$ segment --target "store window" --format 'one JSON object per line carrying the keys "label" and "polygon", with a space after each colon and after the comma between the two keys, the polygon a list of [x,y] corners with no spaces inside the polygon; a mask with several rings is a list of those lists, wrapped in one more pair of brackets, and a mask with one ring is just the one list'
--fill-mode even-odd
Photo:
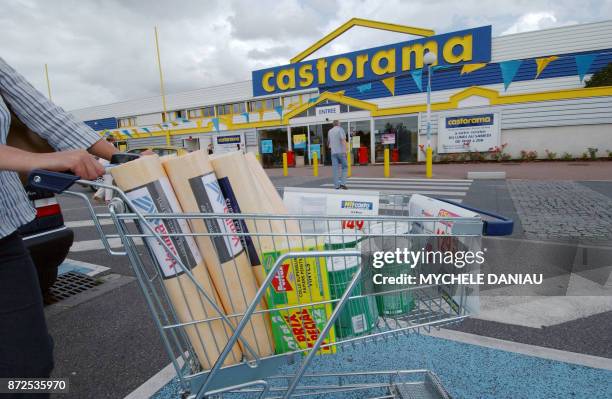
{"label": "store window", "polygon": [[271,129],[264,129],[258,130],[259,142],[259,152],[261,155],[263,166],[267,168],[278,167],[282,167],[282,154],[288,150],[287,133],[287,128],[273,128]]}
{"label": "store window", "polygon": [[205,117],[214,117],[215,115],[215,113],[214,106],[210,106],[202,109],[203,115]]}
{"label": "store window", "polygon": [[370,163],[371,129],[371,125],[370,120],[365,120],[361,121],[352,121],[349,123],[350,145],[352,156],[352,160],[354,164],[366,164]]}
{"label": "store window", "polygon": [[165,117],[164,121],[171,121],[178,120],[182,118],[184,118],[185,112],[184,110],[180,110],[176,111],[171,111],[166,113],[166,119]]}
{"label": "store window", "polygon": [[313,92],[309,93],[305,93],[301,95],[302,101],[302,103],[306,103],[310,101],[311,99],[315,99],[318,98],[319,94],[318,92]]}
{"label": "store window", "polygon": [[188,111],[188,118],[192,119],[193,118],[201,118],[202,116],[202,109],[193,109]]}
{"label": "store window", "polygon": [[122,118],[118,119],[118,126],[121,127],[127,127],[136,126],[136,117],[129,117],[125,118]]}
{"label": "store window", "polygon": [[245,112],[245,103],[243,102],[238,102],[240,103],[236,103],[232,104],[232,110],[233,114],[241,114]]}
{"label": "store window", "polygon": [[248,102],[248,106],[249,112],[256,112],[261,110],[264,109],[264,102],[261,100],[255,100],[257,101],[252,101]]}
{"label": "store window", "polygon": [[311,117],[316,115],[316,107],[313,106],[302,112],[293,117],[296,117],[294,118],[303,117]]}
{"label": "store window", "polygon": [[280,98],[270,98],[265,100],[265,106],[266,110],[273,110],[277,107],[281,105],[281,101]]}
{"label": "store window", "polygon": [[307,153],[308,151],[308,126],[296,126],[291,128],[292,149],[294,153],[295,165],[297,167],[309,164]]}
{"label": "store window", "polygon": [[284,109],[290,110],[295,108],[301,105],[301,95],[293,95],[291,96],[287,96],[282,98],[283,105]]}
{"label": "store window", "polygon": [[418,142],[418,116],[407,116],[405,117],[400,117],[380,119],[375,119],[374,123],[375,141],[375,161],[380,163],[384,162],[384,149],[389,148],[391,162],[416,162],[417,158]]}
{"label": "store window", "polygon": [[227,115],[231,114],[231,104],[224,104],[220,105],[217,105],[217,115]]}

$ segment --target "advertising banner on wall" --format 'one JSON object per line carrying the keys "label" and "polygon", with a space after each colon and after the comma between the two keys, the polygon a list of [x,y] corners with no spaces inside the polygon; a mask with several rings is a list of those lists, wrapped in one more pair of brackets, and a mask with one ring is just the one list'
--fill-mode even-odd
{"label": "advertising banner on wall", "polygon": [[213,142],[214,148],[214,153],[217,154],[234,151],[244,148],[245,144],[244,138],[242,134],[233,134],[229,135],[218,135],[214,136]]}
{"label": "advertising banner on wall", "polygon": [[492,148],[500,144],[500,117],[499,113],[491,112],[473,113],[458,115],[456,114],[452,115],[444,114],[439,117],[438,124],[438,153],[479,152],[487,152]]}

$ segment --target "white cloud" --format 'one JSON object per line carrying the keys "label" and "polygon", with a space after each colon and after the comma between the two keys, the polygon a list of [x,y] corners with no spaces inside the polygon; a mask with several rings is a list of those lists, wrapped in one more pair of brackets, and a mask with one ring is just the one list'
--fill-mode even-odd
{"label": "white cloud", "polygon": [[562,25],[572,24],[569,21],[562,24],[561,25],[553,13],[549,12],[531,12],[523,15],[512,25],[501,34],[504,35],[524,32],[544,29]]}

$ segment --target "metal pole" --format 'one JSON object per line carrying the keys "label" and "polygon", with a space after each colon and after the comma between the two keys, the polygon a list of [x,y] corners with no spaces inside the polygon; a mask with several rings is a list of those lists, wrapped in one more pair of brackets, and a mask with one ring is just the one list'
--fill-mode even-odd
{"label": "metal pole", "polygon": [[[162,122],[166,122],[165,117],[167,114],[167,110],[165,94],[165,90],[163,78],[159,46],[158,33],[157,27],[155,25],[154,29],[156,50],[158,66],[160,83],[160,90],[161,94],[162,102],[163,115]],[[166,129],[166,145],[171,145],[170,134],[170,129]]]}
{"label": "metal pole", "polygon": [[45,74],[48,91],[48,96],[50,101],[52,101],[51,90],[49,77],[48,72],[48,66],[45,62],[44,68],[45,66]]}
{"label": "metal pole", "polygon": [[427,131],[426,129],[427,137],[426,160],[426,178],[432,178],[432,160],[431,135],[431,70],[432,72],[431,64],[428,64],[428,71],[427,94]]}

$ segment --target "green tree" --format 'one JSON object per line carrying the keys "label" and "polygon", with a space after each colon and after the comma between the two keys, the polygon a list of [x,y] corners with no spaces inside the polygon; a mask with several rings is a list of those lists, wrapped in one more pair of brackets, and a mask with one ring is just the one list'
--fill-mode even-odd
{"label": "green tree", "polygon": [[585,87],[593,87],[608,86],[612,86],[612,61],[604,68],[598,71],[592,75],[590,79],[585,82]]}

